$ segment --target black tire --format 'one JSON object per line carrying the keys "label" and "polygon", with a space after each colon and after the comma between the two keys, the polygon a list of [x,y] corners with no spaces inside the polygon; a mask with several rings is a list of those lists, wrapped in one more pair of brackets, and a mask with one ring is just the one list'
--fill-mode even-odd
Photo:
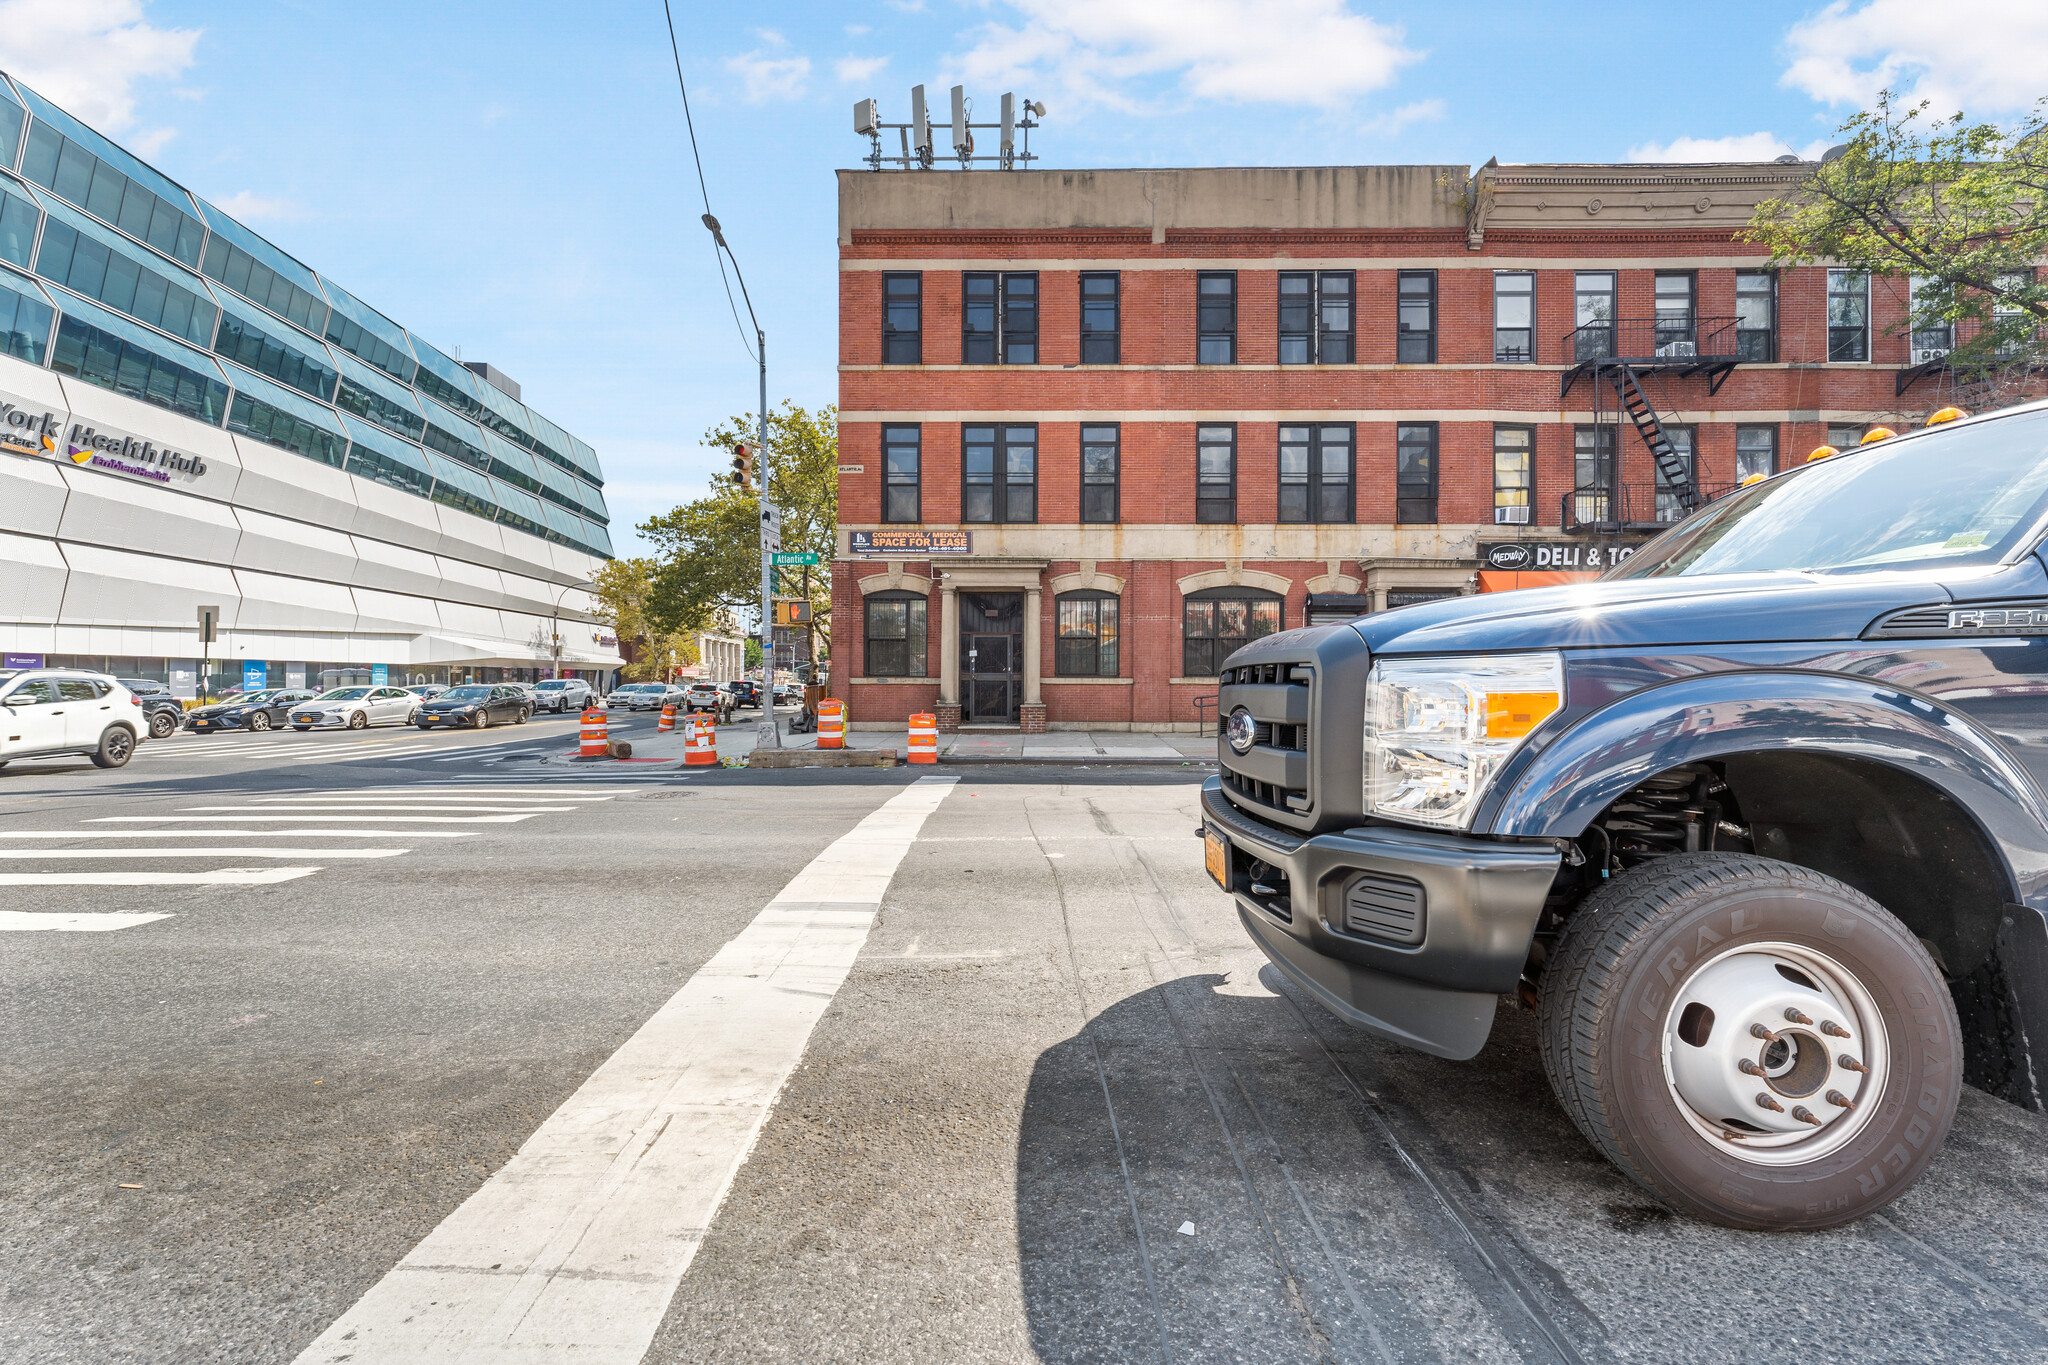
{"label": "black tire", "polygon": [[90,755],[92,763],[100,768],[113,769],[125,766],[133,754],[135,743],[134,732],[121,724],[108,727],[102,734],[98,746]]}
{"label": "black tire", "polygon": [[473,727],[480,730],[487,728],[491,725],[490,713],[487,706],[478,710],[473,722]]}
{"label": "black tire", "polygon": [[[1578,1129],[1626,1175],[1673,1206],[1710,1222],[1754,1230],[1816,1230],[1847,1224],[1883,1207],[1916,1183],[1943,1144],[1960,1098],[1962,1047],[1956,1012],[1939,970],[1916,936],[1883,907],[1842,882],[1796,865],[1748,855],[1702,853],[1671,856],[1630,871],[1587,898],[1569,922],[1544,975],[1538,1002],[1540,1053],[1554,1093]],[[1774,1090],[1789,1100],[1809,1094],[1831,1123],[1855,1120],[1841,1144],[1808,1160],[1770,1164],[1738,1154],[1759,1134],[1707,1133],[1677,1094],[1665,1035],[1680,992],[1694,987],[1704,967],[1749,945],[1782,945],[1832,964],[1862,989],[1885,1035],[1881,1090],[1861,1095],[1847,1115],[1824,1105],[1817,1091]],[[1807,1034],[1824,1060],[1839,1044]],[[1862,1083],[1848,1070],[1825,1072],[1849,1087]],[[1818,1123],[1812,1141],[1827,1137]]]}
{"label": "black tire", "polygon": [[417,726],[420,720],[421,712],[419,708],[414,708],[407,718],[407,725]]}
{"label": "black tire", "polygon": [[253,731],[268,731],[273,727],[267,713],[259,710],[251,715],[249,719],[249,729]]}
{"label": "black tire", "polygon": [[292,728],[296,731],[304,733],[313,728],[309,725],[304,725],[294,724]]}
{"label": "black tire", "polygon": [[530,718],[530,708],[522,707],[518,714],[516,724],[526,724]]}
{"label": "black tire", "polygon": [[347,728],[351,730],[358,730],[365,729],[368,724],[366,712],[357,712],[351,714],[347,723]]}
{"label": "black tire", "polygon": [[170,738],[178,730],[178,719],[167,711],[158,711],[149,718],[149,737],[160,740]]}

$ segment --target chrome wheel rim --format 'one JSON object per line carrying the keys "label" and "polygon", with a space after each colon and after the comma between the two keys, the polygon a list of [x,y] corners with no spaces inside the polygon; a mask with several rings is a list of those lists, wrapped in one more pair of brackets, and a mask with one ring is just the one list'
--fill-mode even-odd
{"label": "chrome wheel rim", "polygon": [[1692,1129],[1716,1148],[1758,1165],[1791,1166],[1821,1159],[1853,1140],[1868,1124],[1888,1082],[1888,1036],[1871,994],[1852,972],[1821,952],[1786,942],[1735,947],[1704,962],[1681,983],[1663,1020],[1663,1066],[1670,1094]]}

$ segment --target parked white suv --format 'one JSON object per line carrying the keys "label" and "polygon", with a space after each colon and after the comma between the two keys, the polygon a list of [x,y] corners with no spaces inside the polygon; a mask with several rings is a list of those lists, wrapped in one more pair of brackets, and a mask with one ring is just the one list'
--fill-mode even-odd
{"label": "parked white suv", "polygon": [[543,680],[534,686],[538,707],[560,713],[570,710],[580,710],[593,700],[592,690],[587,682],[580,678]]}
{"label": "parked white suv", "polygon": [[81,754],[103,769],[124,766],[147,734],[147,719],[140,699],[114,678],[68,670],[0,670],[0,768],[15,759]]}

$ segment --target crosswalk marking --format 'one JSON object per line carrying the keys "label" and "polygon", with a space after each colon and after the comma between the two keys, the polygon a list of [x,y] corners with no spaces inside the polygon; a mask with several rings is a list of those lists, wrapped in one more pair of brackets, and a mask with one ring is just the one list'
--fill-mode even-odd
{"label": "crosswalk marking", "polygon": [[448,839],[477,837],[478,831],[330,829],[258,830],[216,829],[212,830],[22,830],[0,831],[0,838],[17,839],[117,839],[128,838],[177,839],[315,837],[349,838],[358,837],[389,837],[401,833],[407,839]]}
{"label": "crosswalk marking", "polygon": [[513,823],[530,819],[540,811],[519,813],[467,816],[410,816],[310,815],[298,813],[284,813],[273,815],[196,815],[96,817],[88,823],[119,823],[269,821],[331,821],[355,823],[410,823],[417,822],[440,823]]}
{"label": "crosswalk marking", "polygon": [[276,858],[371,859],[397,856],[412,851],[405,848],[341,849],[318,850],[305,848],[261,847],[221,847],[209,848],[79,849],[0,849],[0,860],[127,859],[204,857]]}
{"label": "crosswalk marking", "polygon": [[69,913],[0,911],[0,932],[49,931],[112,931],[173,917],[165,912],[143,913],[100,912],[96,913]]}
{"label": "crosswalk marking", "polygon": [[297,879],[321,870],[316,866],[264,868],[228,868],[199,872],[150,872],[0,873],[0,886],[185,886],[208,885],[266,885]]}
{"label": "crosswalk marking", "polygon": [[432,804],[407,804],[391,803],[369,804],[299,803],[265,803],[257,805],[207,806],[179,808],[188,812],[248,812],[264,809],[279,811],[355,811],[428,812],[455,811],[474,813],[501,813],[517,810],[530,810],[536,813],[556,813],[576,809],[574,805],[549,805],[455,802],[439,802]]}

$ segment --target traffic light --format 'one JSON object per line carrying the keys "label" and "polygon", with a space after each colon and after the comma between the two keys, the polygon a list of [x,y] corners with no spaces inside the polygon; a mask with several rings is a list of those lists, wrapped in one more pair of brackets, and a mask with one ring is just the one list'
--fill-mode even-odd
{"label": "traffic light", "polygon": [[742,442],[734,444],[731,477],[736,486],[746,493],[753,493],[757,491],[752,479],[753,468],[757,452],[757,446]]}
{"label": "traffic light", "polygon": [[775,625],[781,626],[809,625],[814,621],[812,603],[800,601],[779,601],[774,604]]}

